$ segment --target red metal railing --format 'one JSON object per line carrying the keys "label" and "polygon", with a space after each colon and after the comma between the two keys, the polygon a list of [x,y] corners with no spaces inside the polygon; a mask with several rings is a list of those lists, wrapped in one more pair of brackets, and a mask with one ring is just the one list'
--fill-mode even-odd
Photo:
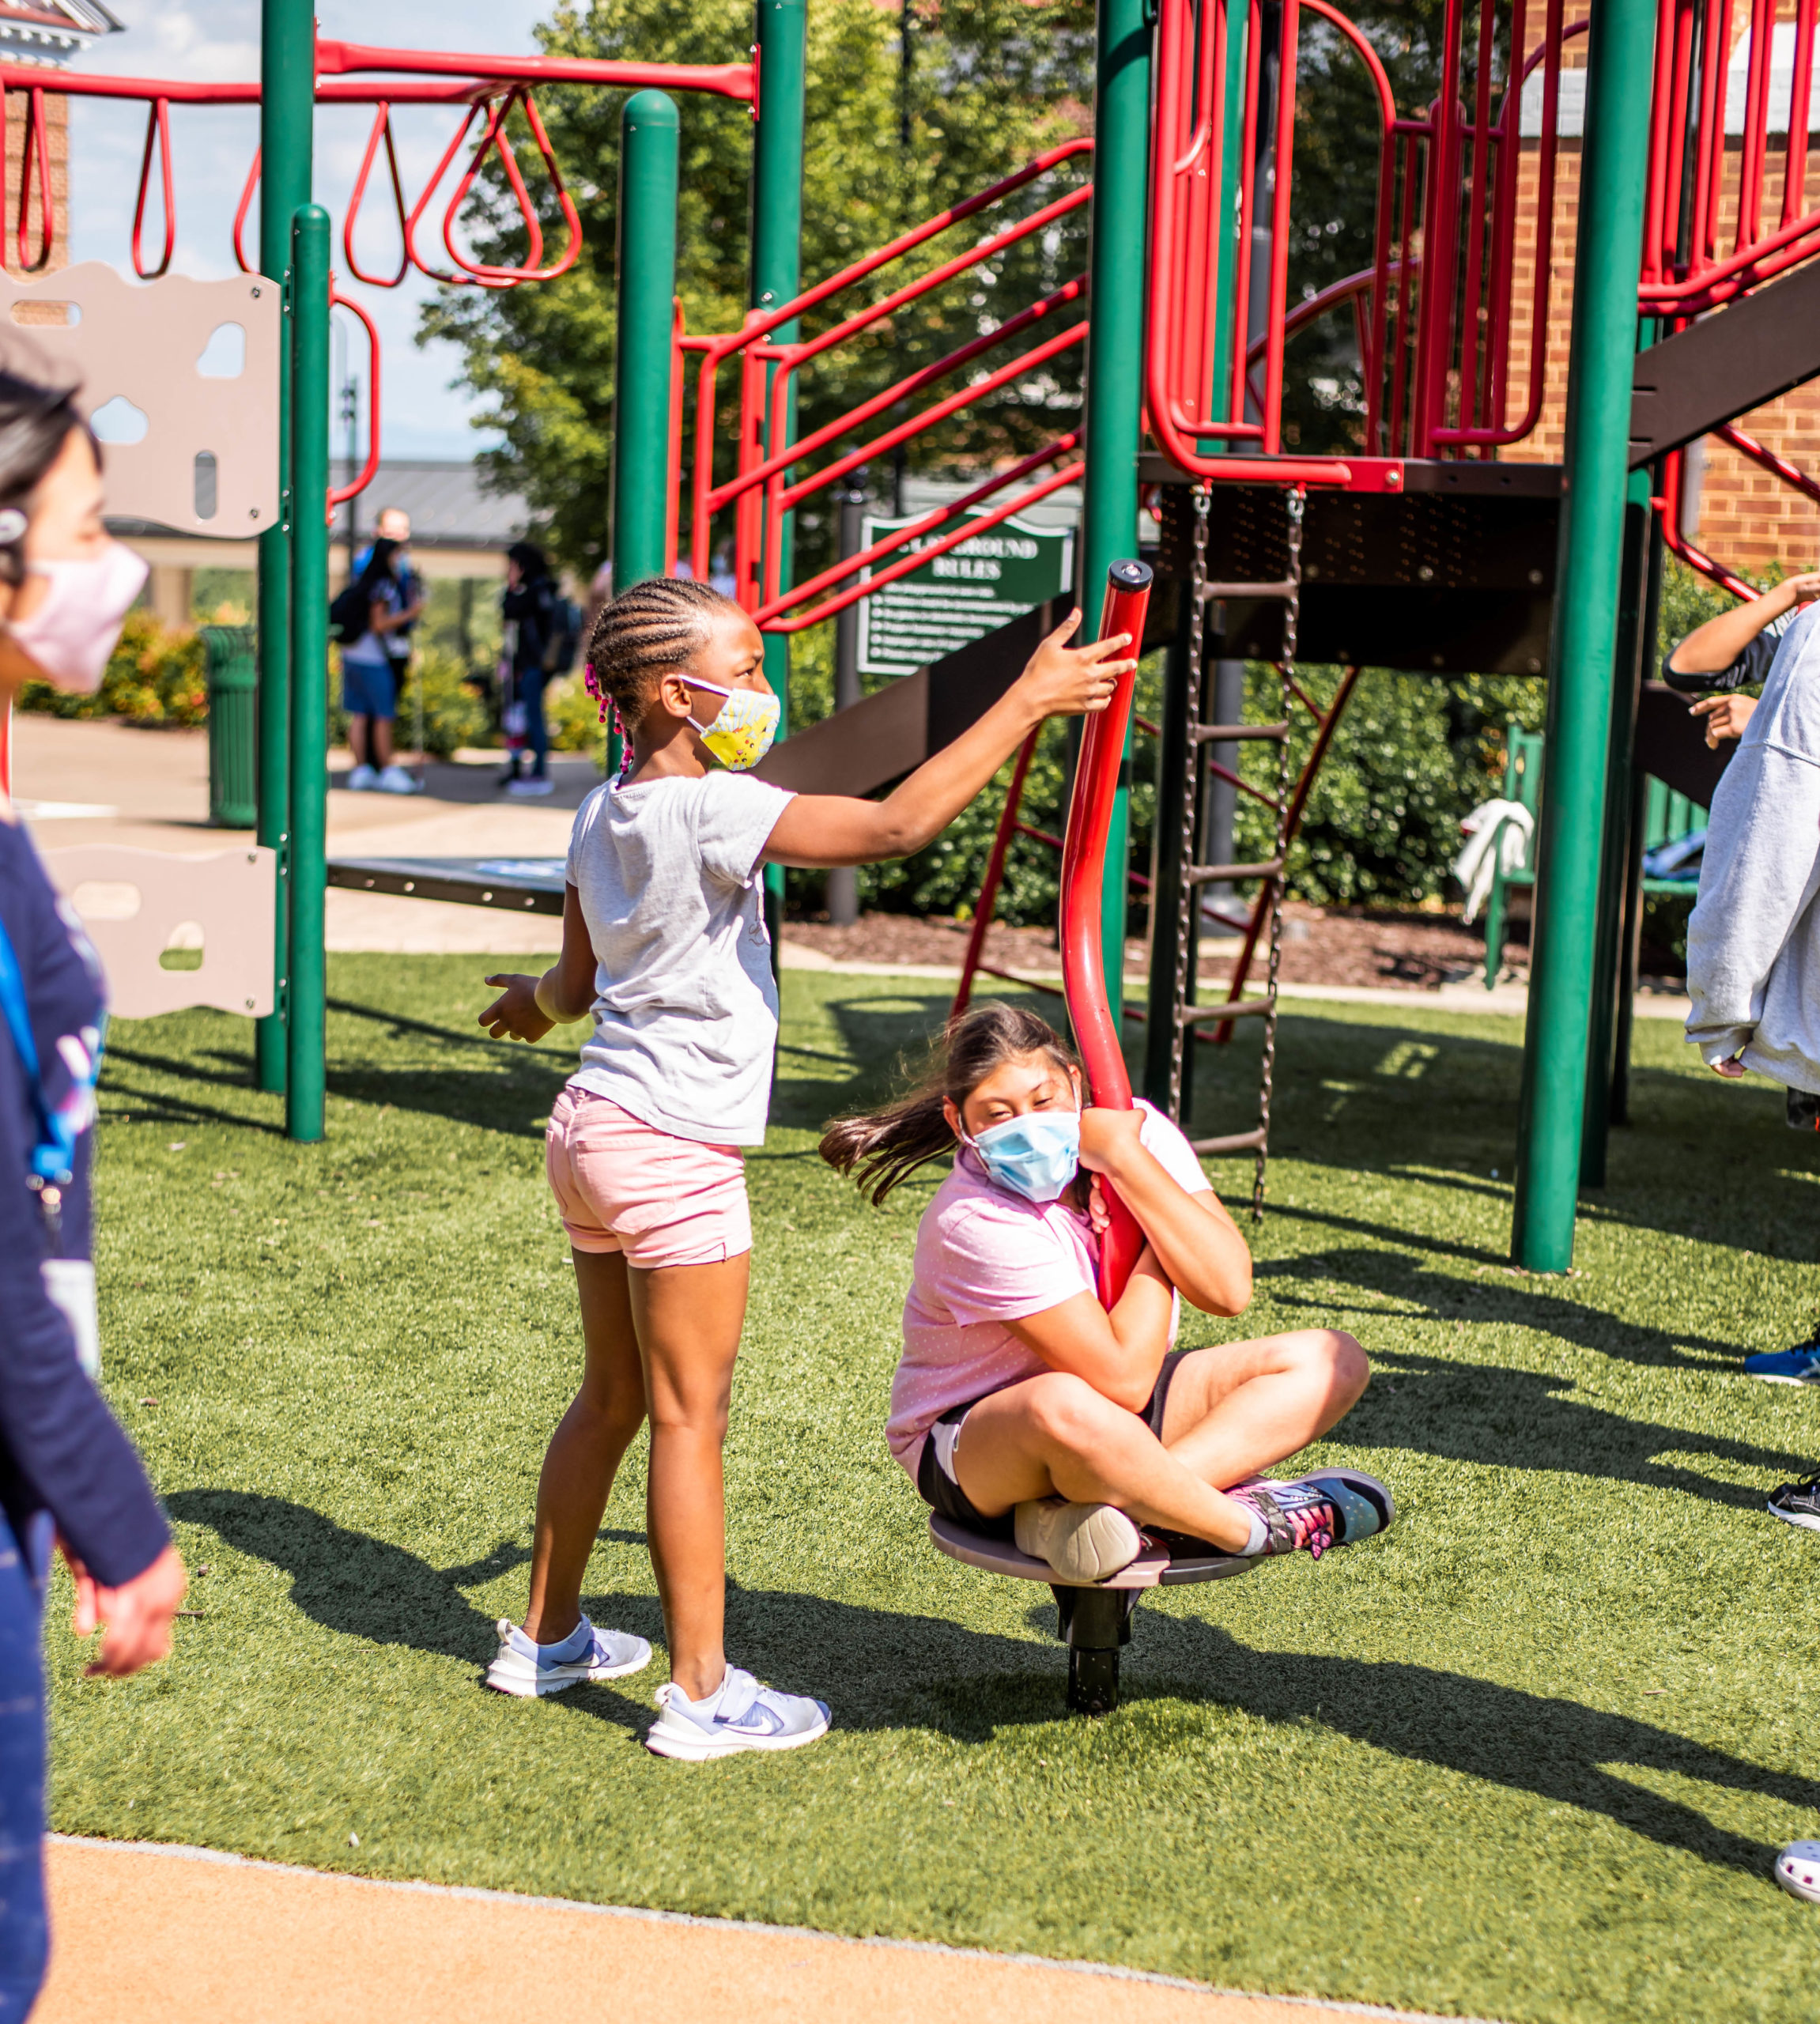
{"label": "red metal railing", "polygon": [[[685,481],[679,442],[674,482],[690,497],[689,557],[697,576],[709,574],[718,515],[731,513],[737,595],[765,630],[791,634],[813,625],[1082,477],[1078,431],[1070,430],[904,528],[795,586],[782,583],[782,533],[787,515],[808,499],[1082,344],[1087,331],[1086,316],[1067,317],[1084,294],[1084,278],[1073,278],[1035,303],[800,437],[791,436],[792,395],[800,373],[873,327],[1049,228],[1089,202],[1092,186],[1081,182],[833,323],[814,337],[787,344],[772,342],[773,333],[911,256],[937,237],[1092,153],[1084,138],[1048,149],[1008,177],[926,221],[778,308],[750,315],[741,330],[718,336],[678,336],[678,351],[697,356],[690,469]],[[740,368],[734,474],[716,485],[713,455],[723,432],[716,400],[719,368],[736,357]],[[1063,327],[946,395],[915,404],[990,354],[1058,323]],[[870,438],[836,450],[902,403],[913,410]],[[831,450],[837,452],[807,474],[797,474],[806,462]]]}
{"label": "red metal railing", "polygon": [[[1585,24],[1565,26],[1561,0],[1478,0],[1475,32],[1467,36],[1472,0],[1447,0],[1441,47],[1442,88],[1421,117],[1399,113],[1384,66],[1369,41],[1331,0],[1286,0],[1280,13],[1280,81],[1268,151],[1260,147],[1266,73],[1261,6],[1249,5],[1242,59],[1235,53],[1225,7],[1161,0],[1147,387],[1150,425],[1161,447],[1185,470],[1214,480],[1340,484],[1357,489],[1395,489],[1401,478],[1395,460],[1505,446],[1532,432],[1541,411],[1547,353],[1548,246],[1552,230],[1562,47]],[[1302,37],[1311,25],[1330,31],[1366,73],[1378,119],[1378,183],[1372,264],[1292,308],[1288,301],[1289,257],[1294,239],[1294,93]],[[1344,305],[1352,308],[1365,402],[1358,455],[1312,457],[1283,454],[1286,344],[1299,328]],[[1539,256],[1527,305],[1525,406],[1510,414],[1516,336],[1516,273],[1525,219]],[[1255,334],[1251,245],[1267,151],[1270,203],[1262,334]],[[1535,188],[1526,193],[1520,176],[1524,85],[1541,72]],[[1227,188],[1229,71],[1240,60],[1237,187]]]}
{"label": "red metal railing", "polygon": [[[1807,193],[1814,37],[1820,0],[1792,0],[1792,21],[1777,19],[1791,9],[1786,0],[1660,0],[1641,300],[1641,308],[1687,318],[1721,304],[1820,251],[1820,210],[1810,206]],[[1777,29],[1788,37],[1790,62],[1786,100],[1777,94],[1773,66]],[[1773,171],[1782,183],[1774,224],[1765,222],[1765,206]]]}

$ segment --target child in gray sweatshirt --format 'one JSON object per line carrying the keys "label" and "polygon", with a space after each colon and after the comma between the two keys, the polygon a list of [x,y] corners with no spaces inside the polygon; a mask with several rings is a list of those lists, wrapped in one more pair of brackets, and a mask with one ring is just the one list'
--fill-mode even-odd
{"label": "child in gray sweatshirt", "polygon": [[[1820,1093],[1820,920],[1814,904],[1820,887],[1820,639],[1812,606],[1806,600],[1769,656],[1765,623],[1751,628],[1765,686],[1713,797],[1697,902],[1688,925],[1689,1039],[1719,1074],[1735,1077],[1752,1068],[1792,1089]],[[1742,630],[1753,617],[1779,618],[1812,580],[1793,579],[1764,599],[1711,623]],[[1699,661],[1696,632],[1670,659]]]}

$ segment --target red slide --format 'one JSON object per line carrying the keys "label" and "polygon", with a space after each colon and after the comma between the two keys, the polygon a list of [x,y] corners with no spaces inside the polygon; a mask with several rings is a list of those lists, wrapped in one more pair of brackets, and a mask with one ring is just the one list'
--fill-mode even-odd
{"label": "red slide", "polygon": [[[1086,720],[1066,829],[1062,871],[1061,938],[1064,988],[1074,1037],[1086,1067],[1090,1101],[1097,1105],[1131,1109],[1134,1101],[1116,1020],[1107,1000],[1102,961],[1102,904],[1108,833],[1131,712],[1135,669],[1120,677],[1108,709]],[[1123,632],[1140,646],[1154,574],[1148,565],[1122,560],[1110,565],[1097,638]],[[1098,1291],[1108,1310],[1123,1293],[1145,1240],[1135,1218],[1108,1186],[1103,1187],[1112,1221],[1101,1248]]]}

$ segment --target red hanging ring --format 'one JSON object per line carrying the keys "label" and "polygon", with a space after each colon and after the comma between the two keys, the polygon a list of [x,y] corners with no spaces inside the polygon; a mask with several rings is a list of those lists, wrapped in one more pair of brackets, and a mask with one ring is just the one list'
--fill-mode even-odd
{"label": "red hanging ring", "polygon": [[[553,279],[566,272],[579,256],[582,241],[581,223],[528,87],[516,85],[494,104],[487,128],[444,214],[443,240],[454,261],[476,279],[497,285]],[[528,262],[522,267],[494,266],[468,260],[454,244],[453,230],[459,210],[468,196],[487,153],[497,148],[528,235]],[[539,267],[543,247],[542,232],[504,125],[514,102],[521,105],[561,210],[568,241],[561,255],[552,266]]]}
{"label": "red hanging ring", "polygon": [[337,507],[364,490],[375,477],[380,456],[380,339],[372,318],[360,303],[344,296],[337,290],[330,277],[330,305],[349,310],[364,327],[370,348],[368,448],[365,465],[349,485],[330,489],[327,501],[327,517],[331,523]]}
{"label": "red hanging ring", "polygon": [[[375,122],[345,213],[343,236],[344,251],[349,269],[355,278],[369,285],[391,289],[402,284],[412,264],[407,236],[409,221],[391,124],[389,104],[383,100],[378,103]],[[366,273],[360,266],[354,249],[355,226],[377,149],[383,136],[402,245],[397,272],[389,278]]]}
{"label": "red hanging ring", "polygon": [[[47,124],[44,117],[43,88],[34,86],[28,90],[26,123],[21,144],[21,178],[16,235],[17,265],[27,274],[43,272],[48,266],[55,246],[55,213]],[[39,254],[36,262],[28,258],[27,248],[28,223],[35,167],[38,180],[40,232]]]}
{"label": "red hanging ring", "polygon": [[478,104],[470,104],[462,125],[451,139],[414,207],[411,210],[405,225],[405,249],[412,263],[427,278],[443,285],[470,285],[470,276],[431,269],[417,253],[414,244],[415,231],[444,174],[461,147],[481,108]]}
{"label": "red hanging ring", "polygon": [[[161,97],[154,100],[149,110],[131,239],[131,256],[135,273],[144,281],[160,278],[168,271],[174,252],[176,234],[174,183],[168,121],[168,101]],[[154,142],[159,149],[165,241],[161,261],[149,271],[143,262],[142,239]]]}
{"label": "red hanging ring", "polygon": [[232,233],[233,251],[240,271],[251,274],[258,270],[247,259],[244,244],[244,229],[261,176],[262,152],[256,148],[234,218]]}

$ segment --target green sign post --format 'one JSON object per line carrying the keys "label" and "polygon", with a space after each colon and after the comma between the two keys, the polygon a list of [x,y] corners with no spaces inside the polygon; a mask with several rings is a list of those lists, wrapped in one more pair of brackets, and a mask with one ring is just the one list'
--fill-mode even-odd
{"label": "green sign post", "polygon": [[[905,675],[989,634],[1072,587],[1074,537],[1072,531],[1040,528],[1013,518],[984,530],[882,588],[859,605],[859,668],[864,675]],[[862,542],[867,547],[913,522],[869,516],[862,524]],[[909,553],[934,545],[944,530],[910,545]]]}

